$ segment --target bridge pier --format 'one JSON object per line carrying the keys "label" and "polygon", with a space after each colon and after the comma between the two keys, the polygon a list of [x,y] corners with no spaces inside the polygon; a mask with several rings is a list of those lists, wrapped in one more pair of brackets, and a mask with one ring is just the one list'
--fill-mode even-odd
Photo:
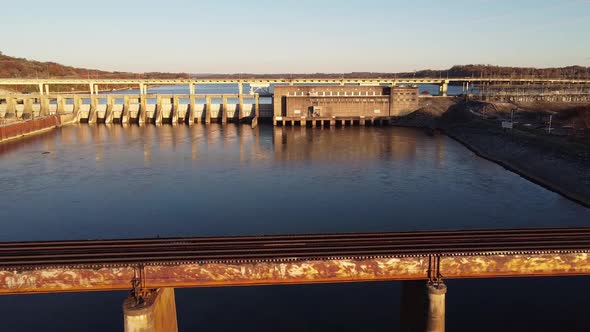
{"label": "bridge pier", "polygon": [[174,96],[172,99],[172,106],[170,109],[170,116],[172,119],[172,124],[174,125],[178,124],[178,114],[180,111],[180,99],[178,96]]}
{"label": "bridge pier", "polygon": [[[196,107],[196,101],[194,93],[189,96],[189,104],[185,118],[188,117],[188,124],[191,125],[194,123],[196,111],[195,109]],[[194,90],[194,86],[193,84],[189,85],[193,87]]]}
{"label": "bridge pier", "polygon": [[448,86],[449,82],[450,81],[446,80],[440,83],[442,84],[439,87],[439,95],[442,96],[446,97],[448,93]]}
{"label": "bridge pier", "polygon": [[239,102],[238,109],[238,123],[241,123],[244,116],[244,100],[243,95],[240,91],[240,93],[238,97]]}
{"label": "bridge pier", "polygon": [[[130,119],[130,109],[131,101],[129,97],[125,95],[124,100],[124,102],[120,120],[122,124],[128,124]],[[106,123],[112,123],[113,112],[110,113],[111,117],[111,121]],[[108,111],[107,109],[107,113],[108,115]]]}
{"label": "bridge pier", "polygon": [[47,97],[43,95],[43,96],[40,97],[40,116],[45,116],[49,115],[50,111],[49,110],[49,101]]}
{"label": "bridge pier", "polygon": [[147,123],[147,98],[145,94],[141,94],[140,99],[139,121],[140,124],[144,124]]}
{"label": "bridge pier", "polygon": [[152,291],[143,297],[142,303],[137,304],[136,300],[133,296],[129,296],[123,303],[124,327],[125,332],[178,332],[176,309],[175,302],[174,288],[161,288]]}
{"label": "bridge pier", "polygon": [[227,103],[227,97],[225,96],[222,97],[221,114],[221,122],[222,124],[226,124],[227,122],[227,108],[228,110]]}
{"label": "bridge pier", "polygon": [[442,283],[428,285],[428,302],[426,328],[426,332],[445,332],[445,304],[446,294],[447,288],[445,284],[441,282]]}
{"label": "bridge pier", "polygon": [[445,332],[445,296],[447,288],[445,284],[441,282],[437,284],[427,284],[422,280],[408,280],[402,282],[400,318],[400,332]]}
{"label": "bridge pier", "polygon": [[211,105],[212,103],[211,98],[210,96],[206,96],[206,100],[205,115],[205,124],[210,124],[211,122]]}

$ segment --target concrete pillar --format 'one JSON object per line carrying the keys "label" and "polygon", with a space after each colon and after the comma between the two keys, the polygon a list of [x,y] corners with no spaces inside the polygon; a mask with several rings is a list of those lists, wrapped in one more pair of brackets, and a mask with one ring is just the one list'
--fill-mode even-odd
{"label": "concrete pillar", "polygon": [[16,99],[14,98],[7,97],[6,103],[7,101],[7,107],[6,114],[16,114]]}
{"label": "concrete pillar", "polygon": [[205,124],[210,124],[211,122],[211,98],[210,96],[206,96],[205,115]]}
{"label": "concrete pillar", "polygon": [[[190,125],[194,123],[195,112],[196,102],[196,98],[194,94],[194,93],[189,96],[189,105],[187,109],[186,117],[188,118],[188,124]],[[194,88],[194,85],[190,85],[193,86]]]}
{"label": "concrete pillar", "polygon": [[94,95],[94,83],[90,83],[89,86],[89,91],[91,95]]}
{"label": "concrete pillar", "polygon": [[157,112],[156,117],[156,121],[155,119],[156,124],[162,124],[163,115],[162,106],[162,100],[161,96],[157,96],[156,109]]}
{"label": "concrete pillar", "polygon": [[81,104],[82,101],[80,96],[74,96],[74,109],[73,109],[75,121],[78,122],[79,122],[79,116],[80,112]]}
{"label": "concrete pillar", "polygon": [[239,103],[238,108],[239,106],[238,115],[238,122],[240,122],[244,116],[244,111],[243,113],[244,107],[244,103],[243,94],[240,93],[238,97],[239,101]]}
{"label": "concrete pillar", "polygon": [[40,101],[40,116],[47,116],[49,113],[49,101],[47,97],[43,96],[41,96]]}
{"label": "concrete pillar", "polygon": [[238,93],[239,95],[243,94],[243,83],[239,82],[238,85]]}
{"label": "concrete pillar", "polygon": [[259,94],[255,94],[255,106],[254,104],[255,110],[255,116],[257,119],[260,115],[260,107],[259,98]]}
{"label": "concrete pillar", "polygon": [[89,123],[97,123],[98,119],[98,98],[93,95],[91,95],[90,98],[90,106]]}
{"label": "concrete pillar", "polygon": [[64,98],[60,96],[58,96],[57,99],[57,114],[63,114],[64,112],[65,105],[64,100]]}
{"label": "concrete pillar", "polygon": [[145,297],[143,303],[137,304],[133,297],[127,298],[123,304],[124,324],[124,332],[178,332],[174,291],[174,288],[161,288],[152,292]]}
{"label": "concrete pillar", "polygon": [[222,124],[226,124],[227,122],[227,98],[226,96],[222,96],[221,117]]}
{"label": "concrete pillar", "polygon": [[39,94],[42,95],[44,94],[43,88],[44,90],[44,88],[42,83],[40,83],[38,84],[39,90]]}
{"label": "concrete pillar", "polygon": [[24,106],[23,113],[23,118],[25,118],[25,114],[30,114],[32,119],[34,117],[33,114],[33,106],[32,108],[33,100],[30,98],[25,98],[23,101]]}
{"label": "concrete pillar", "polygon": [[99,87],[97,83],[94,88],[94,94],[99,94]]}
{"label": "concrete pillar", "polygon": [[194,95],[195,93],[195,83],[189,83],[189,93],[190,95]]}
{"label": "concrete pillar", "polygon": [[445,96],[446,98],[448,91],[448,86],[449,82],[450,81],[446,80],[442,82],[439,88],[439,95],[441,96]]}
{"label": "concrete pillar", "polygon": [[145,94],[142,94],[140,98],[139,123],[141,124],[145,124],[147,121],[147,98]]}
{"label": "concrete pillar", "polygon": [[436,285],[428,285],[428,306],[426,328],[426,332],[445,332],[445,300],[447,288],[444,282]]}
{"label": "concrete pillar", "polygon": [[45,87],[45,94],[48,95],[49,95],[50,91],[49,93],[49,84],[46,84]]}
{"label": "concrete pillar", "polygon": [[445,332],[445,302],[446,286],[442,283],[435,285],[425,285],[424,280],[416,280],[412,281],[403,281],[402,285],[400,313],[400,332]]}
{"label": "concrete pillar", "polygon": [[171,108],[171,115],[172,123],[173,125],[178,124],[179,114],[180,103],[180,99],[178,96],[174,96],[173,99],[173,104]]}
{"label": "concrete pillar", "polygon": [[365,126],[365,116],[360,116],[359,121],[359,125],[361,126]]}
{"label": "concrete pillar", "polygon": [[129,96],[124,96],[124,103],[122,112],[121,117],[121,123],[129,123],[130,117],[130,100]]}

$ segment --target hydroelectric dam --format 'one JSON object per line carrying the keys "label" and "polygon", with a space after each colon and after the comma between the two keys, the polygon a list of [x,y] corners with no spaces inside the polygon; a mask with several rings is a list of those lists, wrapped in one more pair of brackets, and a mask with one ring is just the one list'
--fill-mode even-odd
{"label": "hydroelectric dam", "polygon": [[[407,78],[403,79],[357,78],[292,78],[220,79],[0,79],[0,87],[12,88],[17,91],[23,87],[35,87],[37,92],[28,94],[16,93],[0,95],[0,118],[32,119],[49,115],[65,116],[60,122],[111,123],[168,123],[175,124],[249,122],[255,127],[260,119],[270,120],[275,125],[319,126],[381,124],[388,122],[390,118],[405,115],[419,109],[420,99],[439,96],[446,97],[450,86],[456,86],[462,94],[468,94],[474,86],[479,87],[481,98],[485,90],[487,95],[503,98],[542,98],[548,100],[583,102],[590,100],[589,93],[572,92],[557,94],[538,94],[532,97],[513,93],[500,93],[496,90],[489,91],[486,87],[498,85],[515,88],[565,86],[583,89],[590,85],[590,79],[548,79],[526,78],[499,78]],[[198,85],[232,85],[238,88],[236,94],[201,94],[198,90]],[[188,94],[148,93],[149,86],[188,86]],[[100,93],[103,86],[137,87],[139,93]],[[52,93],[56,86],[88,87],[86,92],[72,93]],[[417,85],[438,85],[438,95],[420,95]],[[261,103],[260,97],[270,97],[269,102]],[[246,85],[250,91],[243,91]]]}

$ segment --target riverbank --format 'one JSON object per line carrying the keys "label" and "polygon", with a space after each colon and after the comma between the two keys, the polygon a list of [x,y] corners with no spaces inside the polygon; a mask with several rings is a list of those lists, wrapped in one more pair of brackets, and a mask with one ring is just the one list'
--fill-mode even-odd
{"label": "riverbank", "polygon": [[[484,103],[468,103],[458,100],[453,101],[449,98],[445,101],[434,101],[415,112],[394,122],[396,125],[428,128],[432,130],[438,129],[462,144],[481,157],[494,162],[514,172],[531,181],[560,194],[585,206],[590,207],[590,145],[583,141],[570,139],[566,137],[550,136],[541,131],[515,129],[506,131],[501,128],[497,118],[510,113],[509,106]],[[525,115],[531,118],[543,116],[545,108],[530,108]],[[562,107],[565,112],[570,112],[568,108]],[[551,113],[560,107],[554,106]]]}
{"label": "riverbank", "polygon": [[535,138],[520,132],[506,133],[493,131],[487,125],[475,122],[468,125],[453,126],[444,130],[447,135],[461,143],[479,156],[494,162],[509,170],[514,172],[533,182],[586,206],[590,208],[590,160],[588,151],[575,154],[564,152],[558,146],[539,141]]}

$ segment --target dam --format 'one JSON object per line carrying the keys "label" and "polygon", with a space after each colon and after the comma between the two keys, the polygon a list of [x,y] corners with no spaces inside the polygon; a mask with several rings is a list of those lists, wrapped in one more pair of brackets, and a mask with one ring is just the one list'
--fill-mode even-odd
{"label": "dam", "polygon": [[[280,126],[321,126],[382,125],[394,118],[406,115],[420,108],[430,98],[443,98],[449,96],[450,87],[466,98],[485,100],[514,101],[590,102],[590,79],[550,79],[528,78],[519,79],[498,77],[494,78],[402,78],[398,79],[362,78],[289,78],[215,79],[86,79],[0,79],[0,85],[18,90],[27,87],[36,87],[37,91],[33,93],[15,93],[0,95],[0,119],[4,122],[16,119],[30,119],[50,115],[61,115],[61,123],[92,123],[183,124],[246,122],[256,126],[259,120],[267,121]],[[232,86],[236,93],[203,93],[198,90],[203,85]],[[148,88],[161,86],[187,87],[188,93],[151,93]],[[100,91],[101,86],[137,87],[137,93]],[[86,91],[74,93],[53,92],[55,86],[87,87]],[[436,94],[421,93],[418,86],[428,84],[438,87]]]}

